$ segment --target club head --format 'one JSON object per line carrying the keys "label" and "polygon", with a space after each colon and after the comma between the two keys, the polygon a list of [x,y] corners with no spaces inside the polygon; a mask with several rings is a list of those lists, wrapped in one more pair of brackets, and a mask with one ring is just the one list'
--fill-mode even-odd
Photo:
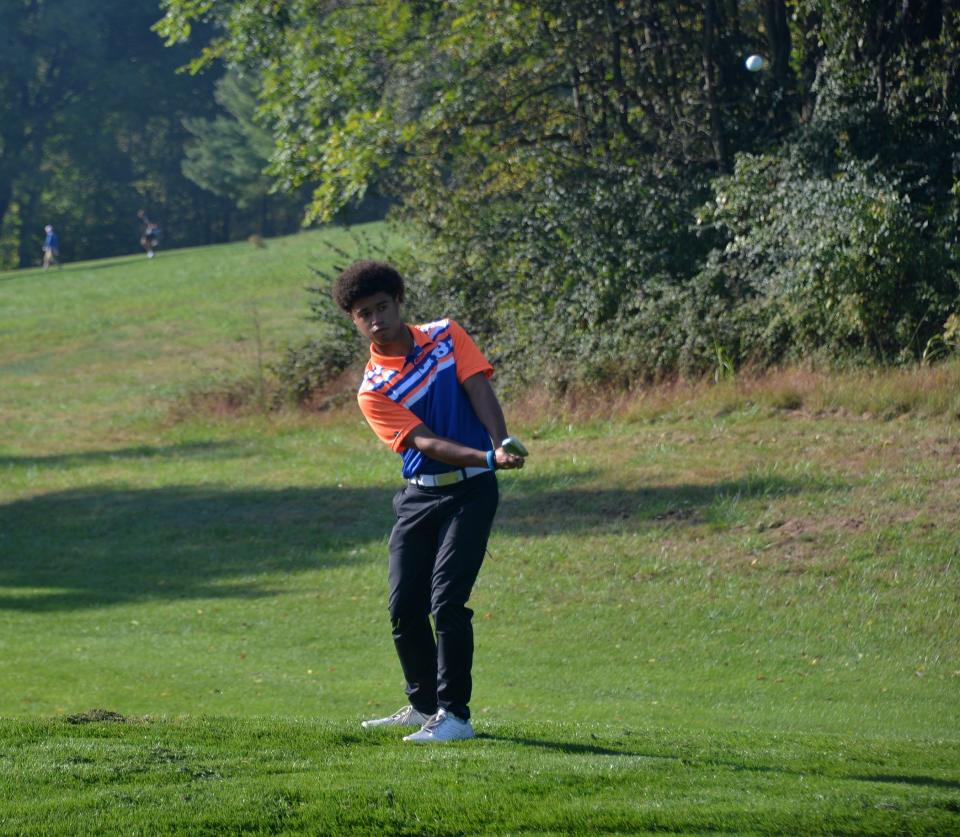
{"label": "club head", "polygon": [[502,447],[508,453],[522,457],[528,457],[529,453],[526,447],[517,439],[513,437],[508,437],[503,440]]}

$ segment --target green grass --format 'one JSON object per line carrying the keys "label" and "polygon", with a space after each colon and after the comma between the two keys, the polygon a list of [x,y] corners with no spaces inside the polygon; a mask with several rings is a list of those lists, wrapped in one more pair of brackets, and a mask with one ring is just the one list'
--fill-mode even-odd
{"label": "green grass", "polygon": [[[267,357],[304,334],[309,267],[333,263],[322,233],[308,233],[255,250],[247,244],[0,276],[0,833],[345,832],[428,834],[498,832],[956,833],[960,828],[960,467],[960,426],[949,409],[833,412],[788,397],[724,388],[641,399],[615,416],[580,420],[527,409],[511,426],[534,450],[525,471],[501,475],[501,511],[474,597],[477,652],[473,709],[480,740],[438,749],[412,749],[390,734],[360,735],[359,718],[396,709],[404,699],[385,612],[385,548],[398,472],[396,457],[378,444],[352,407],[332,415],[171,416],[171,404],[192,389],[254,368],[252,301]],[[882,407],[883,393],[910,389],[898,374],[859,378],[863,402]],[[121,713],[127,722],[70,723],[66,718],[98,708]]]}
{"label": "green grass", "polygon": [[413,748],[384,733],[365,735],[348,724],[263,718],[255,720],[201,719],[72,725],[62,721],[0,722],[5,748],[3,761],[14,795],[0,814],[0,828],[14,832],[28,824],[30,832],[107,833],[141,830],[153,833],[339,833],[347,831],[389,834],[538,833],[635,833],[639,831],[754,833],[948,833],[955,828],[958,806],[955,767],[959,749],[936,742],[879,743],[845,735],[751,735],[666,729],[642,724],[628,726],[519,723],[481,724],[478,740],[437,748]]}
{"label": "green grass", "polygon": [[0,303],[4,325],[0,337],[4,391],[0,405],[0,443],[16,444],[42,435],[45,446],[72,447],[81,439],[102,444],[105,438],[141,437],[169,408],[171,399],[221,380],[257,374],[258,356],[273,360],[282,348],[309,335],[307,287],[318,283],[312,268],[327,274],[349,254],[366,243],[389,248],[393,237],[379,224],[357,228],[358,233],[336,230],[271,240],[263,250],[244,242],[222,246],[163,252],[152,261],[142,255],[67,265],[61,269],[0,272]]}

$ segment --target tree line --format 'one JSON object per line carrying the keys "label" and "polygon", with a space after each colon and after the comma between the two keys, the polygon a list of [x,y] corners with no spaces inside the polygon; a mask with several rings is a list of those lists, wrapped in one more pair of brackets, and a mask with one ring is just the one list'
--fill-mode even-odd
{"label": "tree line", "polygon": [[[227,68],[234,114],[255,110],[273,140],[266,172],[279,195],[308,194],[306,220],[325,220],[372,193],[389,194],[414,243],[403,266],[412,281],[412,296],[461,319],[481,335],[513,382],[590,383],[811,359],[827,362],[911,362],[949,344],[960,295],[956,232],[960,221],[960,10],[944,0],[705,0],[698,2],[639,0],[161,0],[163,16],[155,28],[167,41],[169,67]],[[216,131],[210,74],[167,78],[167,94],[206,85],[206,150],[232,133],[266,154],[266,138],[245,130]],[[128,122],[124,132],[140,173],[162,168],[147,131]],[[753,74],[743,62],[751,54],[763,56],[765,68]],[[222,172],[205,180],[207,189],[232,183]],[[169,131],[188,131],[191,122],[168,117]],[[54,176],[69,195],[69,166]],[[32,168],[21,160],[16,169],[28,181]],[[219,155],[195,153],[189,166]]]}
{"label": "tree line", "polygon": [[141,229],[136,212],[142,210],[162,227],[164,244],[184,246],[222,241],[256,232],[268,234],[296,229],[302,216],[304,194],[271,195],[262,171],[272,150],[272,141],[255,122],[253,101],[260,81],[255,73],[225,76],[221,71],[197,75],[177,71],[192,58],[190,47],[166,48],[152,28],[161,14],[156,0],[27,0],[0,4],[0,269],[38,264],[44,226],[50,224],[59,232],[62,258],[77,259],[115,255],[137,249]]}
{"label": "tree line", "polygon": [[[668,0],[379,0],[299,0],[295,2],[165,0],[161,31],[172,45],[193,42],[196,68],[221,61],[232,67],[257,67],[263,74],[262,104],[271,119],[277,144],[270,171],[287,190],[313,182],[309,216],[323,220],[373,187],[392,194],[416,244],[404,266],[414,281],[414,295],[478,331],[517,385],[544,379],[560,387],[599,380],[628,382],[690,372],[791,362],[912,362],[955,340],[960,283],[957,256],[960,185],[960,9],[944,0]],[[764,70],[750,73],[743,61],[754,53],[764,58]],[[318,317],[329,317],[318,296]]]}

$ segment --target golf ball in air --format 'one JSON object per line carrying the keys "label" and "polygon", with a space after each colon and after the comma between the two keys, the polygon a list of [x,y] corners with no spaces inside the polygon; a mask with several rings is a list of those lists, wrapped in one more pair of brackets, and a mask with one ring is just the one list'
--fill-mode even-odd
{"label": "golf ball in air", "polygon": [[751,55],[745,60],[745,65],[748,70],[752,72],[757,72],[763,69],[765,65],[764,59],[758,55]]}

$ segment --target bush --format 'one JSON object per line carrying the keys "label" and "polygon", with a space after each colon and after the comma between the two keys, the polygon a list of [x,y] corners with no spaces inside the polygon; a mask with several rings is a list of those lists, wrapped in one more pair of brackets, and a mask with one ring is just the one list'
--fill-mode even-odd
{"label": "bush", "polygon": [[332,386],[358,358],[361,348],[355,333],[347,337],[337,335],[331,330],[319,336],[294,347],[288,347],[281,360],[276,363],[272,370],[276,376],[281,400],[303,405],[315,399],[317,395]]}
{"label": "bush", "polygon": [[[347,249],[343,249],[328,239],[324,242],[335,258],[334,266],[327,272],[312,270],[319,283],[306,289],[310,292],[310,319],[317,324],[316,334],[308,340],[286,349],[283,356],[271,369],[277,380],[279,400],[302,405],[326,406],[339,401],[348,393],[356,391],[367,355],[367,345],[357,331],[351,319],[334,303],[331,293],[332,284],[338,274],[351,263],[362,258],[371,258],[397,263],[403,260],[402,239],[382,234],[373,238],[364,231],[349,229],[344,230],[348,238]],[[405,315],[409,321],[421,313],[420,287],[415,276],[407,280]],[[347,385],[343,375],[355,365],[357,375]]]}
{"label": "bush", "polygon": [[548,170],[546,161],[538,161],[539,178],[526,189],[488,199],[481,208],[473,196],[458,195],[437,216],[441,223],[425,230],[418,251],[420,260],[405,270],[418,276],[438,312],[458,318],[474,334],[499,369],[498,381],[502,388],[516,391],[532,383],[547,384],[552,391],[563,391],[572,385],[602,381],[627,386],[638,378],[653,378],[671,372],[683,341],[674,331],[681,300],[682,277],[691,275],[708,246],[691,231],[691,214],[706,192],[692,189],[689,174],[663,169],[655,175],[640,173],[634,166],[598,163],[587,170]]}
{"label": "bush", "polygon": [[698,213],[698,224],[721,235],[721,244],[712,250],[703,269],[695,276],[684,314],[683,366],[703,366],[719,345],[739,364],[749,362],[762,366],[816,356],[887,362],[919,357],[928,339],[940,329],[958,292],[940,248],[925,234],[926,222],[913,216],[909,200],[896,185],[862,162],[848,162],[831,176],[813,169],[790,149],[782,156],[739,155],[733,175],[714,180],[714,198]]}
{"label": "bush", "polygon": [[870,163],[851,161],[838,166],[813,139],[774,155],[739,155],[732,175],[715,179],[709,188],[689,172],[641,173],[628,165],[597,165],[588,171],[544,172],[523,191],[498,196],[479,207],[469,197],[454,196],[422,238],[419,262],[405,266],[407,274],[419,276],[436,309],[430,316],[454,315],[476,334],[500,369],[499,382],[514,391],[539,381],[555,391],[600,382],[625,386],[680,374],[728,376],[745,363],[760,367],[813,359],[845,365],[918,359],[957,302],[958,285],[949,252],[898,183],[878,173]]}
{"label": "bush", "polygon": [[[312,401],[316,395],[329,387],[361,356],[362,342],[352,322],[333,302],[330,289],[334,276],[327,276],[314,269],[315,276],[321,280],[320,285],[307,288],[311,294],[310,319],[318,324],[316,335],[304,342],[286,349],[282,358],[270,368],[277,380],[280,400],[302,405]],[[344,265],[333,270],[338,272]]]}

